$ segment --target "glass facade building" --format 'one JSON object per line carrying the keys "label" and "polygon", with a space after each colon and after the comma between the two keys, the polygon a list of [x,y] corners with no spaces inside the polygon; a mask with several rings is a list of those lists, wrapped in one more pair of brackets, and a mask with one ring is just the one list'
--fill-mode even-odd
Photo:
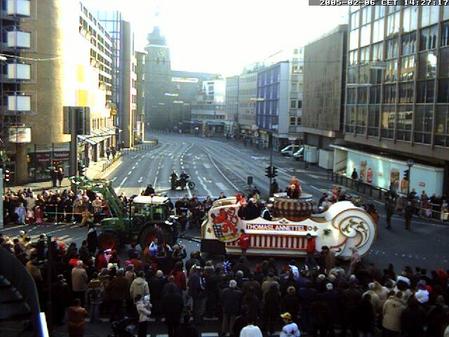
{"label": "glass facade building", "polygon": [[449,6],[368,6],[350,8],[349,19],[348,56],[345,116],[345,140],[352,143],[357,143],[379,148],[385,151],[417,159],[438,166],[447,166],[449,156]]}

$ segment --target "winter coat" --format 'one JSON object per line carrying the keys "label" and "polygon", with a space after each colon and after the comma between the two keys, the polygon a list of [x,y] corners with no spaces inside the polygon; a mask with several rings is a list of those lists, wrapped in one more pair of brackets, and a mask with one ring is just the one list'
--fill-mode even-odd
{"label": "winter coat", "polygon": [[67,321],[69,337],[81,337],[84,335],[85,325],[85,319],[88,315],[87,311],[83,308],[79,306],[72,306],[67,309]]}
{"label": "winter coat", "polygon": [[76,292],[80,292],[85,291],[88,289],[88,277],[87,273],[85,269],[81,267],[74,267],[72,270],[72,290]]}
{"label": "winter coat", "polygon": [[221,296],[222,298],[222,303],[223,311],[225,314],[232,315],[237,315],[240,311],[241,303],[243,294],[242,291],[236,288],[225,288],[222,292]]}
{"label": "winter coat", "polygon": [[145,304],[143,300],[138,300],[140,301],[136,302],[136,307],[139,317],[139,322],[149,321],[150,319],[151,312],[150,308],[148,304]]}
{"label": "winter coat", "polygon": [[132,300],[134,300],[138,294],[139,295],[144,296],[149,294],[149,289],[148,284],[145,279],[141,278],[142,277],[138,277],[132,281],[130,288],[130,295]]}
{"label": "winter coat", "polygon": [[390,296],[384,304],[383,309],[383,316],[382,325],[385,329],[397,332],[401,332],[401,315],[405,308],[405,306],[401,300],[394,296]]}
{"label": "winter coat", "polygon": [[423,330],[425,323],[425,311],[418,305],[415,307],[408,306],[402,313],[401,318],[401,326],[404,337],[419,337],[424,335],[424,330]]}
{"label": "winter coat", "polygon": [[179,324],[181,317],[184,305],[182,296],[177,293],[169,293],[162,297],[161,302],[161,306],[162,312],[167,322],[173,322]]}
{"label": "winter coat", "polygon": [[118,276],[113,279],[110,283],[107,289],[108,297],[110,300],[115,301],[121,301],[125,300],[129,298],[129,282],[127,278],[123,276]]}

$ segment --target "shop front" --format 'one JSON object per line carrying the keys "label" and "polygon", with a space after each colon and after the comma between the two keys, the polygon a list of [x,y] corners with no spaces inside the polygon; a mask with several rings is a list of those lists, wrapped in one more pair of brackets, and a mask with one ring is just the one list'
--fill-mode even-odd
{"label": "shop front", "polygon": [[[419,195],[423,190],[428,195],[443,196],[444,168],[427,165],[419,163],[414,163],[410,167],[408,161],[364,152],[337,145],[331,145],[334,150],[334,166],[333,171],[344,175],[350,178],[355,168],[359,181],[384,189],[388,189],[392,188],[399,193],[406,194],[408,190],[412,191],[414,189]],[[406,176],[408,172],[409,181]]]}
{"label": "shop front", "polygon": [[50,170],[54,167],[62,167],[66,175],[68,174],[70,166],[70,147],[69,143],[53,143],[55,144],[43,145],[35,145],[28,153],[28,176],[30,181],[45,181],[50,179]]}

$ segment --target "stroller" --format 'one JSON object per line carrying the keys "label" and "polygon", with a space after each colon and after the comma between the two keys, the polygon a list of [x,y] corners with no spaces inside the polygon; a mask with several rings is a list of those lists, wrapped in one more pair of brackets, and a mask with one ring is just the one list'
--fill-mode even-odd
{"label": "stroller", "polygon": [[111,322],[111,326],[113,334],[108,336],[109,337],[134,337],[137,332],[137,325],[136,320],[135,318],[124,317],[124,318],[119,320]]}

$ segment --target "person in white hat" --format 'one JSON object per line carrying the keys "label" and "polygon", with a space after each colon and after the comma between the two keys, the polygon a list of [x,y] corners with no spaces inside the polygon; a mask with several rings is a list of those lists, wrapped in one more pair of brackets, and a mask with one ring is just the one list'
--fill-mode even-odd
{"label": "person in white hat", "polygon": [[288,312],[286,312],[280,315],[280,316],[283,320],[285,324],[282,329],[281,332],[280,337],[300,337],[301,335],[300,331],[296,323],[293,322],[291,314]]}

